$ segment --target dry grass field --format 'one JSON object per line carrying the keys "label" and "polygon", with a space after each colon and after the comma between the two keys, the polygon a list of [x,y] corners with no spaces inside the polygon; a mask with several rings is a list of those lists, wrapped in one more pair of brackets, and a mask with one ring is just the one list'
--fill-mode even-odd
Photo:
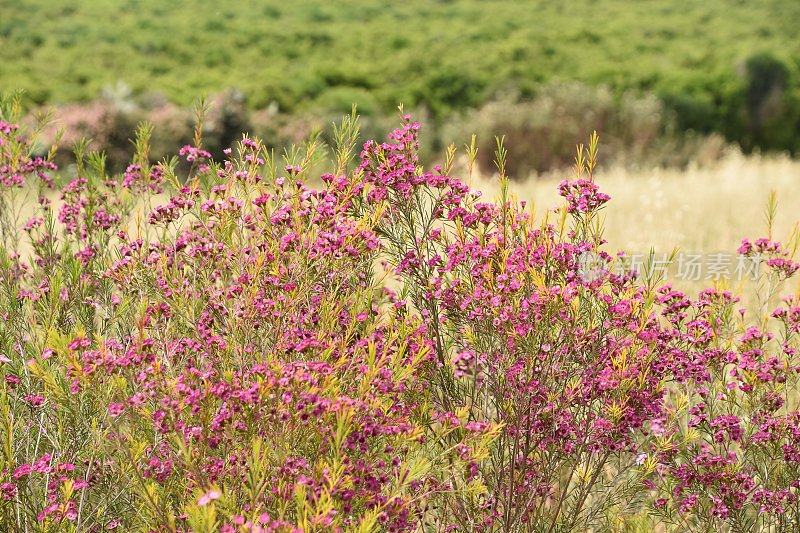
{"label": "dry grass field", "polygon": [[[614,168],[599,171],[596,180],[602,189],[613,197],[605,211],[606,237],[612,247],[632,251],[647,251],[651,245],[660,251],[668,251],[675,246],[688,251],[710,252],[735,250],[743,237],[753,237],[766,231],[764,216],[770,193],[776,191],[779,201],[775,229],[776,237],[784,237],[800,219],[800,162],[784,157],[745,156],[732,151],[717,164],[704,168],[634,170]],[[557,186],[562,176],[554,175],[511,183],[516,196],[533,204],[538,213],[559,204]],[[480,177],[472,184],[490,195],[498,189],[490,178]]]}
{"label": "dry grass field", "polygon": [[[674,249],[689,254],[734,254],[743,237],[756,238],[767,234],[766,212],[771,192],[776,192],[778,203],[773,225],[774,238],[786,240],[800,220],[800,162],[781,156],[745,156],[736,151],[731,151],[713,166],[667,169],[633,170],[622,168],[611,168],[599,171],[595,179],[612,198],[605,210],[605,236],[610,250],[623,250],[629,254],[647,254],[652,246],[658,254],[668,254]],[[562,175],[549,175],[511,183],[514,194],[532,205],[538,215],[560,204],[557,187]],[[492,198],[498,191],[497,182],[482,175],[472,183]],[[693,286],[676,280],[674,284],[688,288]]]}

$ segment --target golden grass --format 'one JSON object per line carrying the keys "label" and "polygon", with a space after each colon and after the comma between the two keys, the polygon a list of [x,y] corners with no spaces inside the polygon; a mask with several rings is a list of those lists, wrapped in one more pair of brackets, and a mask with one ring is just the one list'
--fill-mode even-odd
{"label": "golden grass", "polygon": [[[701,168],[634,170],[619,168],[599,169],[594,177],[602,190],[613,197],[603,212],[608,251],[623,250],[630,254],[647,254],[652,246],[659,253],[669,253],[675,248],[687,253],[710,254],[721,252],[734,254],[743,237],[756,238],[768,234],[765,213],[771,191],[776,193],[778,201],[777,211],[773,226],[773,237],[779,240],[787,239],[793,228],[800,220],[800,162],[785,156],[745,156],[736,151],[730,151],[715,165]],[[545,176],[511,183],[510,187],[516,197],[533,204],[537,217],[561,203],[556,187],[563,176]],[[498,192],[498,180],[480,176],[473,179],[472,185],[493,198]]]}
{"label": "golden grass", "polygon": [[[610,247],[630,251],[647,252],[652,245],[659,251],[667,252],[676,246],[683,250],[702,252],[735,251],[743,237],[758,237],[767,233],[764,215],[770,192],[775,191],[779,201],[775,227],[775,238],[787,237],[793,226],[800,221],[800,162],[786,157],[745,156],[733,151],[714,166],[705,168],[633,170],[618,168],[599,170],[595,178],[601,189],[613,197],[604,211],[606,234]],[[560,177],[543,177],[512,183],[511,188],[517,197],[533,203],[538,213],[558,205],[560,200],[557,190]],[[491,195],[497,194],[497,181],[480,177],[472,181],[474,186]]]}

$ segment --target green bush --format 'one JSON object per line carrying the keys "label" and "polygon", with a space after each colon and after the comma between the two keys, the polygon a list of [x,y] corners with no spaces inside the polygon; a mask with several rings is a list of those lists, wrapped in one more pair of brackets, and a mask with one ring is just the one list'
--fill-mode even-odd
{"label": "green bush", "polygon": [[745,148],[763,147],[783,150],[796,151],[800,145],[797,136],[797,132],[800,125],[800,101],[796,87],[792,84],[792,74],[786,63],[769,53],[759,53],[748,58],[744,65],[745,75],[745,104],[743,108],[745,115],[744,121],[747,136],[742,139]]}
{"label": "green bush", "polygon": [[448,122],[440,135],[445,139],[462,139],[464,132],[476,132],[479,143],[478,162],[484,170],[493,171],[492,161],[496,135],[503,134],[507,148],[512,154],[507,167],[509,175],[520,178],[554,169],[568,167],[572,162],[572,147],[596,130],[604,136],[604,157],[606,163],[623,158],[640,159],[648,155],[665,132],[668,122],[662,104],[653,96],[640,97],[628,92],[617,98],[608,87],[594,87],[578,83],[556,83],[544,86],[532,100],[522,100],[515,94],[508,94],[469,113],[460,119]]}

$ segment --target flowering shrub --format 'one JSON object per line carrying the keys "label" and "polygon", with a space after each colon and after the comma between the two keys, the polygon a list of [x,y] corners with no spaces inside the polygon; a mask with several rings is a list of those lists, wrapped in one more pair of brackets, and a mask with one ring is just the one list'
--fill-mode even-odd
{"label": "flowering shrub", "polygon": [[[489,493],[475,497],[467,492],[453,497],[451,514],[460,531],[484,526],[500,530],[583,530],[601,519],[608,507],[618,503],[639,477],[634,470],[646,420],[659,413],[660,377],[653,367],[658,332],[643,291],[631,278],[604,274],[590,279],[581,273],[581,255],[599,251],[602,241],[595,231],[594,216],[609,197],[598,191],[592,177],[597,151],[596,137],[586,151],[579,151],[576,179],[563,182],[560,189],[567,201],[559,227],[546,223],[537,225],[527,212],[504,195],[498,203],[478,202],[478,195],[440,168],[419,173],[415,158],[417,123],[408,122],[384,144],[367,144],[361,158],[366,182],[373,184],[366,203],[388,199],[391,207],[383,211],[379,229],[386,242],[388,252],[422,318],[428,322],[439,367],[436,383],[443,408],[467,411],[472,424],[501,424],[503,429],[491,449],[491,460],[473,470],[472,475],[482,477]],[[565,229],[563,218],[568,212],[573,214],[573,229]],[[500,146],[499,159],[502,180],[504,153]]]}
{"label": "flowering shrub", "polygon": [[[800,433],[800,409],[797,396],[799,361],[800,306],[796,296],[787,297],[772,313],[749,320],[744,309],[736,309],[737,299],[729,291],[705,290],[694,301],[668,287],[660,289],[658,298],[663,307],[662,315],[667,323],[660,340],[665,368],[673,383],[663,407],[663,416],[651,421],[651,431],[659,438],[648,462],[649,476],[645,485],[655,493],[654,509],[668,522],[683,528],[743,531],[792,530],[799,528],[798,493],[800,482],[798,437]],[[751,243],[746,239],[738,251],[743,254],[763,253],[763,278],[784,279],[798,270],[798,264],[788,258],[782,246],[766,237]]]}
{"label": "flowering shrub", "polygon": [[[140,156],[119,179],[106,177],[97,158],[61,189],[58,208],[43,200],[26,228],[32,240],[30,259],[7,255],[3,271],[3,409],[2,522],[21,529],[35,527],[89,529],[226,531],[411,529],[452,489],[449,482],[482,458],[496,428],[436,413],[427,383],[433,370],[431,345],[423,324],[382,289],[371,269],[381,246],[371,218],[350,216],[350,205],[362,189],[357,183],[331,179],[323,189],[309,189],[301,180],[317,146],[279,172],[259,142],[244,138],[228,161],[217,165],[199,145],[180,151],[193,169],[180,181],[169,164],[150,166],[145,159],[145,139],[139,138]],[[135,206],[131,196],[154,195],[163,188],[169,197],[153,196],[146,229],[133,236]],[[356,125],[350,124],[347,139],[354,138]]]}
{"label": "flowering shrub", "polygon": [[[451,174],[454,152],[438,167],[425,171],[417,161],[419,124],[408,119],[383,142],[368,141],[356,158],[357,121],[348,116],[336,130],[330,159],[322,164],[317,140],[290,151],[280,161],[257,140],[244,137],[218,161],[203,146],[201,132],[172,159],[153,164],[149,157],[150,127],[138,129],[135,158],[121,175],[109,175],[102,157],[78,144],[74,176],[57,175],[50,157],[36,157],[33,133],[17,126],[13,105],[4,105],[0,120],[0,200],[15,207],[33,190],[39,198],[22,218],[20,209],[2,211],[3,245],[0,251],[0,522],[8,530],[83,531],[578,531],[616,527],[615,520],[651,508],[664,522],[691,529],[795,527],[799,417],[791,388],[796,381],[800,304],[791,298],[766,321],[746,325],[731,293],[707,290],[695,300],[632,274],[613,273],[597,216],[609,200],[596,184],[597,138],[578,150],[574,177],[560,184],[563,208],[540,219],[508,195],[503,143],[495,154],[503,193],[492,203]],[[763,256],[769,280],[779,282],[797,271],[788,248],[766,239],[743,243],[740,253]],[[583,267],[588,253],[601,265],[590,276]],[[475,144],[468,149],[470,169],[475,162]]]}

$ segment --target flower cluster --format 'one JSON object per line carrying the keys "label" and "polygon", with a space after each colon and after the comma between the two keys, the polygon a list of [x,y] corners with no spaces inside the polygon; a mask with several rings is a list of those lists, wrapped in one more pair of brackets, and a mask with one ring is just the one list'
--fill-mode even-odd
{"label": "flower cluster", "polygon": [[[383,248],[372,217],[353,215],[354,202],[364,189],[361,178],[330,179],[324,188],[310,188],[301,181],[306,164],[287,162],[282,173],[261,144],[245,137],[229,160],[192,169],[193,182],[172,188],[163,176],[175,170],[132,163],[120,177],[105,176],[102,167],[85,167],[63,187],[54,208],[44,201],[26,227],[34,245],[28,256],[16,255],[14,282],[4,287],[3,305],[13,310],[1,331],[5,384],[0,403],[16,415],[3,431],[15,443],[0,469],[0,521],[21,529],[39,524],[90,530],[282,531],[413,530],[455,489],[451,479],[473,476],[496,432],[496,425],[471,423],[463,414],[432,411],[433,348],[424,323],[384,290],[373,268]],[[131,224],[162,190],[169,195],[148,213],[149,228],[132,230]],[[150,199],[125,202],[117,184]],[[208,160],[202,148],[184,149],[187,160]],[[24,309],[10,303],[21,299],[33,302]]]}
{"label": "flower cluster", "polygon": [[[706,290],[694,301],[668,287],[660,290],[665,326],[660,336],[671,385],[663,406],[664,419],[658,423],[658,438],[652,449],[645,486],[655,495],[654,510],[668,522],[701,529],[761,531],[766,529],[791,530],[800,525],[800,516],[797,512],[800,466],[797,439],[800,434],[800,406],[794,393],[799,383],[798,337],[800,313],[795,298],[786,299],[774,312],[761,316],[755,323],[747,321],[747,311],[735,308],[739,300],[726,291]],[[760,253],[779,252],[780,246],[763,238],[754,245]],[[752,253],[746,240],[742,253]],[[766,264],[764,276],[773,268]]]}
{"label": "flower cluster", "polygon": [[790,277],[800,269],[800,263],[793,261],[788,251],[784,249],[781,243],[767,238],[760,238],[752,242],[747,239],[743,240],[738,250],[738,254],[751,257],[764,257],[766,264],[772,271],[785,279]]}
{"label": "flower cluster", "polygon": [[[48,160],[8,146],[33,146],[24,127],[0,119],[0,171],[3,203],[19,187],[40,189],[26,223],[3,217],[0,265],[0,523],[8,530],[296,532],[323,531],[587,531],[611,527],[612,517],[649,512],[687,530],[791,530],[800,527],[800,408],[797,397],[800,303],[795,296],[752,318],[731,292],[706,289],[695,298],[615,269],[594,216],[609,200],[594,179],[598,139],[578,151],[575,176],[562,182],[562,224],[537,220],[507,193],[502,146],[498,148],[501,195],[489,202],[452,174],[452,160],[428,170],[419,165],[419,124],[408,118],[383,142],[369,141],[357,152],[358,124],[351,116],[337,130],[333,156],[318,180],[310,173],[321,166],[314,140],[278,159],[259,141],[245,137],[215,162],[199,137],[174,160],[152,166],[147,156],[148,128],[140,128],[135,158],[121,175],[108,175],[101,156],[79,152],[77,170],[56,193],[43,191],[39,173],[54,169]],[[783,281],[798,270],[787,248],[769,239],[743,242],[740,254],[766,256],[763,266],[770,281]],[[593,276],[584,275],[586,255],[596,258]]]}

